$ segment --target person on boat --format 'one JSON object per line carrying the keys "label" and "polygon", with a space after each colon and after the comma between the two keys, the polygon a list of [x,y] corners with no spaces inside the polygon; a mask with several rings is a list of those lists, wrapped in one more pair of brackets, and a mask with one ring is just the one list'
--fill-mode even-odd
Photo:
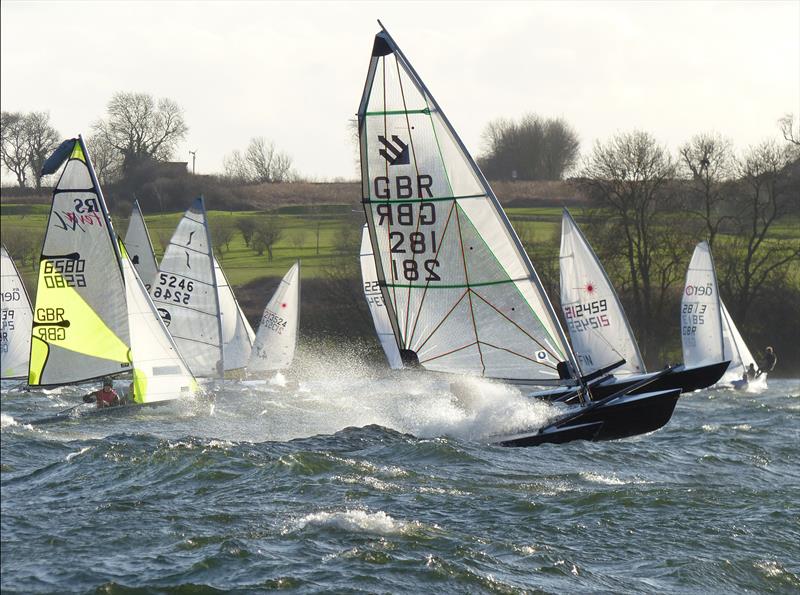
{"label": "person on boat", "polygon": [[755,379],[757,375],[757,372],[753,363],[750,363],[746,371],[746,376],[748,381]]}
{"label": "person on boat", "polygon": [[765,356],[765,363],[764,367],[760,372],[772,372],[777,364],[777,357],[772,347],[767,345]]}
{"label": "person on boat", "polygon": [[107,378],[103,380],[103,385],[101,389],[83,397],[83,401],[86,403],[96,402],[98,408],[110,407],[120,405],[120,397],[114,389],[111,380]]}

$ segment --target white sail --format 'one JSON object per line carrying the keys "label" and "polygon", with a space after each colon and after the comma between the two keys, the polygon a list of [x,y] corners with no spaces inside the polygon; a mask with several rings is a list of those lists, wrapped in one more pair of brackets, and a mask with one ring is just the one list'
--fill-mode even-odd
{"label": "white sail", "polygon": [[133,364],[133,400],[140,404],[173,399],[189,396],[198,391],[198,385],[179,353],[177,347],[165,326],[131,260],[123,245],[121,246],[122,266],[125,280],[128,317],[131,336],[131,349]]}
{"label": "white sail", "polygon": [[723,302],[720,300],[722,319],[723,324],[724,358],[731,361],[722,380],[738,380],[742,378],[750,364],[752,363],[757,371],[759,367],[739,332]]}
{"label": "white sail", "polygon": [[225,371],[231,371],[245,368],[249,360],[255,335],[240,307],[226,276],[215,257],[214,262],[221,319]]}
{"label": "white sail", "polygon": [[247,367],[249,372],[261,372],[284,369],[290,366],[294,356],[299,325],[300,275],[300,265],[299,261],[286,273],[265,309],[258,328],[249,363]]}
{"label": "white sail", "polygon": [[149,292],[158,271],[158,267],[152,243],[137,199],[133,207],[129,224],[125,238],[125,245],[132,262]]}
{"label": "white sail", "polygon": [[368,227],[364,225],[362,232],[362,238],[360,254],[360,261],[364,295],[370,310],[376,332],[387,359],[389,366],[393,369],[401,369],[403,365],[387,309],[384,303],[375,267],[374,257],[369,237]]}
{"label": "white sail", "polygon": [[560,274],[561,302],[565,320],[577,361],[584,376],[623,359],[627,362],[613,372],[617,375],[640,374],[646,371],[637,343],[617,294],[596,255],[568,211],[563,209],[560,257]]}
{"label": "white sail", "polygon": [[224,367],[220,310],[211,240],[208,229],[203,199],[198,197],[186,212],[177,227],[165,251],[154,285],[151,290],[151,297],[185,361],[194,375],[201,377],[217,377],[222,375]]}
{"label": "white sail", "polygon": [[681,333],[684,363],[688,368],[724,361],[723,334],[719,294],[713,260],[708,244],[702,241],[696,247],[688,269],[681,304]]}
{"label": "white sail", "polygon": [[25,378],[28,374],[31,339],[32,311],[30,301],[19,272],[4,245],[0,246],[0,379]]}
{"label": "white sail", "polygon": [[573,371],[577,368],[555,313],[523,248],[493,192],[438,105],[386,30],[377,34],[358,115],[361,148],[362,194],[381,290],[401,353],[430,370],[555,383],[559,381],[558,362],[569,361]]}
{"label": "white sail", "polygon": [[123,276],[119,259],[115,234],[83,140],[79,137],[64,142],[45,164],[44,173],[54,173],[66,159],[66,164],[55,188],[40,261],[32,334],[31,356],[28,381],[31,386],[73,383],[130,370],[130,342]]}

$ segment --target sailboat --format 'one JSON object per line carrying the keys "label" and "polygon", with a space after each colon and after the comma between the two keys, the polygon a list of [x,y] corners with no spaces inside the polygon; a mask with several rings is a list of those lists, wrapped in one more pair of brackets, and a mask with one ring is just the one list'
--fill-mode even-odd
{"label": "sailboat", "polygon": [[246,318],[236,298],[232,288],[222,268],[214,256],[215,277],[217,284],[217,289],[222,329],[222,334],[224,369],[226,376],[242,376],[250,358],[255,338],[255,333]]}
{"label": "sailboat", "polygon": [[150,293],[164,323],[167,327],[184,359],[196,377],[224,377],[223,333],[217,275],[218,267],[215,262],[203,198],[199,196],[185,213],[172,236],[163,256],[156,279]]}
{"label": "sailboat", "polygon": [[364,295],[370,311],[376,333],[391,369],[403,369],[403,363],[393,331],[388,311],[384,303],[376,271],[374,256],[366,223],[362,229],[362,237],[360,253],[360,262]]}
{"label": "sailboat", "polygon": [[689,365],[699,366],[711,362],[726,360],[731,361],[719,384],[752,390],[766,389],[766,374],[762,373],[757,378],[744,382],[748,366],[755,361],[720,297],[713,258],[707,242],[700,242],[695,249],[687,273],[681,304],[681,333],[684,361]]}
{"label": "sailboat", "polygon": [[132,375],[133,401],[140,405],[149,405],[195,394],[198,386],[175,347],[114,229],[84,141],[81,136],[64,142],[44,164],[43,175],[56,173],[66,161],[55,189],[41,256],[32,331],[28,382],[30,386],[52,386],[91,381],[102,377],[128,373]]}
{"label": "sailboat", "polygon": [[27,376],[30,351],[32,315],[30,300],[19,272],[4,245],[0,246],[0,379],[23,379]]}
{"label": "sailboat", "polygon": [[265,308],[260,321],[247,368],[248,374],[256,374],[285,369],[291,365],[294,357],[299,327],[300,279],[300,262],[298,261],[287,272]]}
{"label": "sailboat", "polygon": [[584,374],[589,374],[624,359],[624,363],[613,369],[614,375],[619,376],[646,373],[645,365],[632,330],[617,293],[595,253],[567,209],[564,208],[562,218],[562,231],[560,251],[560,282],[562,311],[579,366]]}
{"label": "sailboat", "polygon": [[151,240],[138,200],[135,199],[125,239],[125,244],[133,264],[148,291],[151,289],[154,280],[158,271],[158,266]]}
{"label": "sailboat", "polygon": [[429,91],[385,28],[375,36],[370,64],[358,113],[361,152],[362,194],[377,278],[402,363],[433,371],[570,387],[565,399],[576,397],[579,403],[546,427],[496,439],[506,446],[524,446],[577,439],[613,439],[651,431],[663,426],[670,418],[681,389],[630,395],[671,370],[591,402],[588,390],[590,378],[580,376],[579,367],[554,310],[525,251],[489,185]]}

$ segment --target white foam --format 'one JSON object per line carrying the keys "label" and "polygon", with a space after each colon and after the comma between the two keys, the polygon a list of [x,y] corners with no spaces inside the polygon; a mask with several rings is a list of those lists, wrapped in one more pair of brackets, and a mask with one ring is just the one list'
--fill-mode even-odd
{"label": "white foam", "polygon": [[69,462],[70,461],[74,458],[88,451],[92,447],[85,447],[76,452],[71,453],[66,456],[65,461]]}
{"label": "white foam", "polygon": [[19,424],[12,416],[2,413],[0,416],[0,427],[6,427],[15,426]]}
{"label": "white foam", "polygon": [[312,526],[329,527],[351,532],[380,534],[381,535],[401,534],[420,524],[396,520],[382,511],[371,513],[361,510],[346,510],[337,512],[320,512],[307,515],[298,520],[294,524],[294,530],[301,530],[310,525]]}

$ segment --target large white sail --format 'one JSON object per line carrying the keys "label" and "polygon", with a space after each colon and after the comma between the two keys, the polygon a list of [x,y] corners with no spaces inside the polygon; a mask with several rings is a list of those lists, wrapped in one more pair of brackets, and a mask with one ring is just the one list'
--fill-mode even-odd
{"label": "large white sail", "polygon": [[158,271],[158,267],[152,243],[137,199],[134,203],[125,239],[125,245],[132,262],[149,292]]}
{"label": "large white sail", "polygon": [[738,380],[742,378],[750,364],[753,364],[756,370],[758,370],[758,364],[748,348],[723,302],[720,299],[722,322],[724,349],[724,358],[731,361],[722,380]]}
{"label": "large white sail", "polygon": [[713,259],[708,244],[704,241],[696,246],[687,273],[681,304],[681,333],[684,363],[688,368],[724,361],[723,334],[720,301]]}
{"label": "large white sail", "polygon": [[151,297],[185,361],[194,375],[201,377],[222,377],[224,366],[220,310],[211,240],[208,228],[203,197],[196,199],[180,221],[164,253],[155,282],[151,290]]}
{"label": "large white sail", "polygon": [[263,372],[288,368],[291,364],[294,356],[299,325],[300,265],[299,260],[288,271],[265,308],[258,328],[249,363],[247,367],[249,372]]}
{"label": "large white sail", "polygon": [[613,371],[617,375],[637,374],[647,372],[629,323],[617,294],[596,255],[568,211],[563,209],[560,256],[560,280],[562,309],[577,361],[584,376],[623,359],[627,362]]}
{"label": "large white sail", "polygon": [[245,368],[249,360],[255,335],[240,307],[226,276],[215,257],[214,262],[221,319],[225,371],[231,371]]}
{"label": "large white sail", "polygon": [[55,188],[40,261],[32,334],[29,382],[32,386],[72,383],[131,370],[130,343],[125,290],[115,235],[104,200],[83,140],[79,137],[64,142],[44,165],[43,173],[54,173],[66,159],[66,164]]}
{"label": "large white sail", "polygon": [[401,369],[403,364],[392,327],[388,312],[384,303],[375,267],[375,262],[367,225],[363,225],[360,255],[360,262],[364,295],[369,307],[376,333],[386,356],[390,369]]}
{"label": "large white sail", "polygon": [[427,369],[492,377],[535,380],[544,383],[559,382],[558,362],[568,361],[574,372],[577,367],[552,307],[527,256],[493,192],[438,105],[386,30],[377,34],[358,115],[361,148],[362,194],[375,259],[377,276],[401,352]]}
{"label": "large white sail", "polygon": [[31,339],[32,311],[30,301],[19,272],[4,245],[0,246],[0,379],[25,378],[28,374]]}
{"label": "large white sail", "polygon": [[131,340],[131,349],[133,364],[133,400],[140,404],[173,399],[193,395],[198,389],[197,383],[179,353],[178,349],[164,324],[124,246],[120,246],[122,265],[126,288],[126,297]]}

